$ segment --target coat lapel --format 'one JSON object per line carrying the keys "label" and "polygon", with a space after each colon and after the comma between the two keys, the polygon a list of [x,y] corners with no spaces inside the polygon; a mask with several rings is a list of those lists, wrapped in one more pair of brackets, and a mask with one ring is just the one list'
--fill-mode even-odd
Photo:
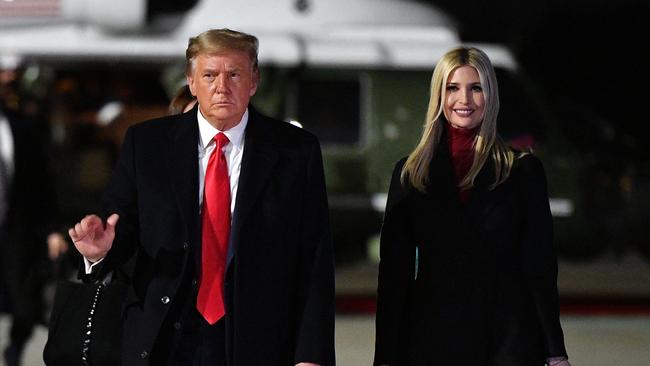
{"label": "coat lapel", "polygon": [[439,210],[443,210],[443,215],[448,223],[458,229],[458,235],[464,238],[463,242],[474,242],[478,236],[475,226],[470,223],[466,211],[466,207],[462,205],[458,193],[458,189],[455,182],[453,169],[445,132],[441,138],[441,143],[432,160],[430,168],[430,186],[428,192],[433,199],[434,204],[437,205]]}
{"label": "coat lapel", "polygon": [[469,221],[475,228],[480,228],[484,226],[483,224],[489,216],[491,212],[500,201],[502,196],[499,188],[491,190],[490,187],[494,181],[494,164],[491,159],[488,159],[479,173],[475,180],[475,184],[465,209]]}
{"label": "coat lapel", "polygon": [[199,139],[198,122],[196,118],[197,112],[195,107],[192,111],[179,116],[174,126],[170,129],[168,151],[168,163],[169,173],[174,193],[174,198],[179,209],[186,231],[186,237],[193,243],[198,243],[198,212],[199,208],[198,187],[198,143]]}
{"label": "coat lapel", "polygon": [[249,119],[245,134],[245,141],[240,173],[239,183],[232,224],[227,266],[227,271],[233,259],[236,255],[239,243],[240,234],[245,221],[268,181],[271,173],[278,159],[278,153],[273,143],[274,139],[273,130],[267,125],[267,121],[249,105]]}
{"label": "coat lapel", "polygon": [[430,168],[430,181],[429,194],[435,197],[436,202],[442,203],[448,214],[456,216],[462,214],[462,208],[454,178],[453,168],[445,136],[443,134],[441,143],[432,160]]}
{"label": "coat lapel", "polygon": [[494,166],[491,158],[487,160],[476,179],[467,203],[461,204],[456,185],[447,138],[446,131],[441,137],[441,142],[431,164],[430,171],[430,186],[428,191],[438,205],[442,205],[442,209],[446,210],[446,215],[461,228],[462,235],[472,242],[476,242],[481,236],[481,227],[491,211],[499,201],[498,190],[490,190],[489,187],[494,180]]}

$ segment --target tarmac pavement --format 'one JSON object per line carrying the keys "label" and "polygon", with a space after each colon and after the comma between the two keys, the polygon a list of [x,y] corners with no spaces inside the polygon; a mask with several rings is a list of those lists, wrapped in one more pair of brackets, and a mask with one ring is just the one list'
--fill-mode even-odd
{"label": "tarmac pavement", "polygon": [[[650,366],[650,316],[563,316],[562,321],[570,360],[573,366]],[[371,365],[374,345],[374,315],[338,315],[336,321],[336,338],[337,366],[356,366]],[[23,362],[23,366],[32,366],[43,365],[42,352],[47,336],[47,331],[43,326],[39,326],[28,344]],[[3,315],[0,319],[0,347],[4,348],[7,337],[8,318]]]}

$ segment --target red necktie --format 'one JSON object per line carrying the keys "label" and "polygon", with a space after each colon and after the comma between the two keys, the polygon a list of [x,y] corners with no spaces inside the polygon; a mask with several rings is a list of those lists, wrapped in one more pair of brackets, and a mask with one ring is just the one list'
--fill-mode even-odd
{"label": "red necktie", "polygon": [[231,200],[230,193],[230,185],[227,164],[222,148],[230,141],[223,133],[218,133],[214,138],[217,146],[210,157],[206,171],[202,212],[202,252],[200,285],[197,300],[197,308],[209,324],[215,324],[225,313],[223,294],[224,275],[225,271],[231,220],[230,204]]}

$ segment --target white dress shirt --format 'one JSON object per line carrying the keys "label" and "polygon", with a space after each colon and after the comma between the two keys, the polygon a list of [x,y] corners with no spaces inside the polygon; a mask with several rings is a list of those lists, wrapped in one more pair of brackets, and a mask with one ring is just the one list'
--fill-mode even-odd
{"label": "white dress shirt", "polygon": [[9,210],[9,199],[10,195],[9,190],[9,182],[11,182],[11,176],[13,168],[13,156],[14,150],[13,146],[14,142],[9,124],[9,122],[5,116],[0,111],[0,229],[4,226],[5,219]]}
{"label": "white dress shirt", "polygon": [[223,132],[230,142],[222,148],[226,158],[231,192],[231,218],[234,211],[244,146],[244,134],[248,121],[248,110],[245,111],[240,122],[229,130],[221,131],[212,126],[202,115],[199,108],[197,115],[200,136],[198,149],[199,163],[199,207],[201,207],[203,198],[205,174],[209,159],[216,147],[216,143],[213,139],[219,132]]}
{"label": "white dress shirt", "polygon": [[[221,131],[212,126],[204,117],[198,108],[197,116],[199,131],[198,151],[199,165],[199,199],[198,204],[200,209],[202,205],[205,175],[209,159],[216,147],[216,143],[213,139],[219,132],[223,132],[228,138],[230,142],[222,148],[226,159],[230,183],[231,197],[231,217],[234,212],[244,146],[244,135],[248,120],[249,115],[248,110],[245,111],[240,122],[229,130]],[[84,258],[85,272],[87,274],[91,273],[92,267],[101,262],[103,258],[93,263]]]}
{"label": "white dress shirt", "polygon": [[10,193],[9,191],[10,183],[12,179],[14,164],[14,142],[12,132],[7,118],[0,112],[0,227],[3,226],[9,206]]}
{"label": "white dress shirt", "polygon": [[14,165],[14,143],[13,134],[11,128],[9,124],[9,120],[0,111],[0,157],[5,168],[5,175],[6,173],[9,180],[13,175]]}

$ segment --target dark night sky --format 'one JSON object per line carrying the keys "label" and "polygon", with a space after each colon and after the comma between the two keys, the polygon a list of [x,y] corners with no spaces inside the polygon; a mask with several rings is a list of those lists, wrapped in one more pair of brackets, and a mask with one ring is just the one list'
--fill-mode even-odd
{"label": "dark night sky", "polygon": [[[650,21],[650,2],[642,0],[550,0],[546,1],[490,0],[433,0],[429,1],[455,18],[461,30],[461,37],[466,41],[487,41],[505,43],[512,48],[528,78],[538,86],[556,115],[565,123],[570,124],[569,132],[593,140],[592,148],[598,148],[598,137],[589,134],[595,124],[607,124],[613,127],[617,134],[639,139],[650,119],[645,108],[650,102],[650,79],[648,75],[648,57],[641,56],[650,50],[650,39],[648,29]],[[629,154],[650,158],[650,149],[644,141],[636,141],[630,149]]]}

